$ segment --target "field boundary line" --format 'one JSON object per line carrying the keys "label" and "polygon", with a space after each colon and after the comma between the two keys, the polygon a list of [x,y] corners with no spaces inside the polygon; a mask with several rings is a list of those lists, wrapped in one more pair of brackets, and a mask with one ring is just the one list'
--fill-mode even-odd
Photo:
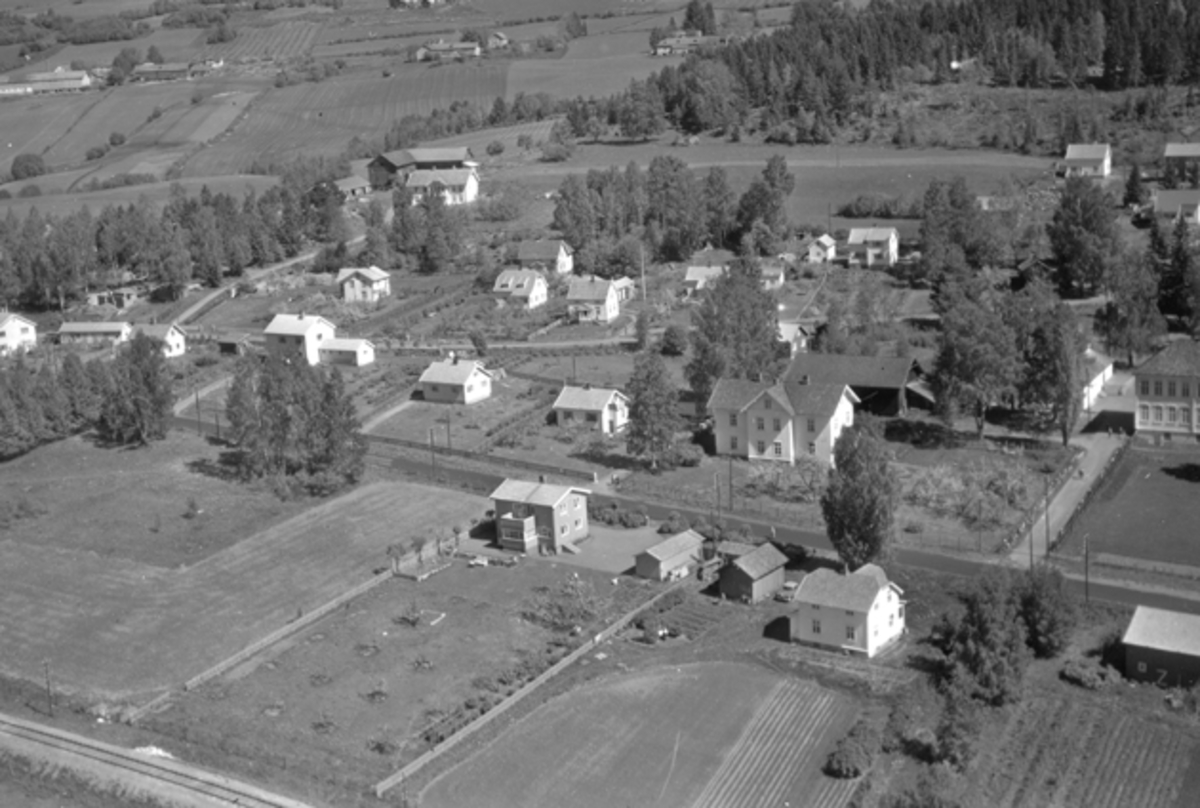
{"label": "field boundary line", "polygon": [[385,793],[400,784],[441,755],[469,738],[531,694],[543,684],[587,654],[622,629],[640,613],[667,595],[689,583],[685,579],[671,586],[624,614],[593,637],[523,686],[499,704],[439,744],[434,746],[416,759],[375,785],[374,792],[381,800]]}
{"label": "field boundary line", "polygon": [[[344,604],[394,577],[394,573],[390,570],[372,576],[372,577],[295,620],[261,638],[238,652],[188,680],[182,686],[179,692],[191,691],[256,655],[267,648],[308,627]],[[177,691],[167,691],[146,704],[130,712],[127,718],[127,723],[133,724],[175,696]]]}

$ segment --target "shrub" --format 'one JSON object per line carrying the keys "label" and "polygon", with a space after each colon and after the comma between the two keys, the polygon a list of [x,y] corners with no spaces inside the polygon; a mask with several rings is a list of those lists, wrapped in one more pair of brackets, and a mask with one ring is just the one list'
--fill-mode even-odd
{"label": "shrub", "polygon": [[830,776],[844,779],[857,778],[869,770],[880,747],[880,735],[878,729],[872,724],[861,718],[837,744],[826,760],[823,770]]}
{"label": "shrub", "polygon": [[20,180],[43,175],[47,170],[43,159],[40,155],[32,154],[19,154],[13,160],[10,170],[13,180]]}
{"label": "shrub", "polygon": [[1038,658],[1051,658],[1058,655],[1068,646],[1076,621],[1077,612],[1074,600],[1068,597],[1064,589],[1064,581],[1060,570],[1041,563],[1017,582],[1020,613],[1026,627],[1028,644]]}
{"label": "shrub", "polygon": [[97,160],[105,156],[108,151],[108,147],[104,145],[89,148],[86,153],[85,156],[87,160]]}
{"label": "shrub", "polygon": [[122,145],[126,142],[126,138],[124,134],[119,132],[111,132],[109,138],[109,144],[113,147],[117,147]]}
{"label": "shrub", "polygon": [[541,150],[542,154],[542,160],[545,162],[564,162],[570,158],[572,154],[572,150],[570,146],[564,144],[551,142],[543,145]]}
{"label": "shrub", "polygon": [[23,187],[18,193],[18,197],[25,198],[37,197],[41,195],[41,190],[39,186],[35,184],[30,184]]}
{"label": "shrub", "polygon": [[1114,669],[1106,666],[1095,660],[1089,659],[1073,659],[1065,663],[1059,674],[1060,678],[1067,682],[1089,690],[1099,690],[1121,681],[1121,674]]}
{"label": "shrub", "polygon": [[672,511],[664,522],[662,522],[657,533],[668,535],[675,535],[686,531],[690,529],[690,523],[676,511]]}
{"label": "shrub", "polygon": [[486,146],[486,153],[491,156],[498,156],[504,152],[505,148],[504,144],[499,140],[493,140]]}
{"label": "shrub", "polygon": [[681,324],[672,324],[666,328],[662,336],[660,348],[661,352],[667,356],[681,356],[686,352],[688,340],[687,339],[687,330]]}
{"label": "shrub", "polygon": [[704,451],[696,444],[675,444],[660,458],[659,463],[660,468],[668,470],[678,467],[698,467],[704,458]]}

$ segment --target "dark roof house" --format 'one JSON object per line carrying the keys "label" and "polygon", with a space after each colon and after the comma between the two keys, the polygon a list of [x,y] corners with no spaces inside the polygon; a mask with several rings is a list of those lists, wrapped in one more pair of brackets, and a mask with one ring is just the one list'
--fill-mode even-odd
{"label": "dark roof house", "polygon": [[793,381],[807,378],[811,385],[849,385],[861,402],[861,408],[879,414],[897,414],[907,411],[910,392],[919,401],[928,406],[933,403],[928,397],[927,389],[915,383],[920,381],[920,367],[915,360],[905,358],[843,355],[808,352],[796,355],[784,375],[784,380]]}

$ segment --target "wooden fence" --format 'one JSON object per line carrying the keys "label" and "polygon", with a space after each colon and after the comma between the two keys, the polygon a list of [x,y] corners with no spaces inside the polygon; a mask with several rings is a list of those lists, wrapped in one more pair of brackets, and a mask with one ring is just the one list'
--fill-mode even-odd
{"label": "wooden fence", "polygon": [[591,483],[596,483],[596,476],[594,472],[515,458],[498,457],[484,453],[452,448],[445,446],[381,435],[367,435],[368,444],[400,447],[414,451],[431,452],[441,456],[449,456],[481,461],[540,474],[550,474],[574,480],[579,480]]}

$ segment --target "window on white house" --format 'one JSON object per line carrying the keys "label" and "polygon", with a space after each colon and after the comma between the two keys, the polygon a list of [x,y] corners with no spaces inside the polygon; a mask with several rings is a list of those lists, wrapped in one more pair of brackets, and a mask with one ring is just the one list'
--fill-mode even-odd
{"label": "window on white house", "polygon": [[763,431],[765,428],[765,423],[763,417],[757,417],[756,420],[756,429],[759,431]]}
{"label": "window on white house", "polygon": [[815,419],[808,417],[806,427],[808,432],[812,433],[816,431],[815,423]]}
{"label": "window on white house", "polygon": [[566,503],[562,503],[559,507],[559,515],[566,515],[567,509]]}
{"label": "window on white house", "polygon": [[782,443],[777,441],[773,445],[773,452],[776,457],[782,457]]}
{"label": "window on white house", "polygon": [[737,436],[731,436],[730,441],[730,451],[738,451],[738,440]]}
{"label": "window on white house", "polygon": [[768,410],[772,408],[772,400],[768,397],[764,399],[764,409],[768,409]]}
{"label": "window on white house", "polygon": [[846,639],[854,642],[857,638],[856,628],[852,626],[846,626]]}
{"label": "window on white house", "polygon": [[1186,398],[1190,397],[1190,383],[1186,382],[1180,382],[1180,397]]}
{"label": "window on white house", "polygon": [[812,620],[812,634],[821,634],[821,625],[819,620]]}
{"label": "window on white house", "polygon": [[1173,380],[1167,383],[1168,397],[1175,397],[1176,393],[1176,384]]}
{"label": "window on white house", "polygon": [[563,524],[560,528],[560,535],[565,535],[568,531],[568,526]]}
{"label": "window on white house", "polygon": [[738,415],[735,413],[731,413],[729,416],[729,425],[732,427],[736,427],[738,424]]}
{"label": "window on white house", "polygon": [[1140,416],[1140,420],[1144,422],[1149,420],[1150,414],[1149,405],[1141,405],[1139,408]]}
{"label": "window on white house", "polygon": [[572,499],[572,508],[579,509],[581,505],[581,498],[578,496],[574,496]]}
{"label": "window on white house", "polygon": [[1161,381],[1157,380],[1154,383],[1154,396],[1162,396],[1162,388],[1163,386]]}
{"label": "window on white house", "polygon": [[889,627],[893,627],[894,625],[895,619],[895,615],[893,615],[895,614],[889,615]]}
{"label": "window on white house", "polygon": [[1176,423],[1176,408],[1172,406],[1167,407],[1167,423],[1172,424]]}
{"label": "window on white house", "polygon": [[1150,395],[1150,384],[1148,380],[1142,380],[1140,383],[1140,389],[1141,395],[1146,396]]}
{"label": "window on white house", "polygon": [[765,442],[761,441],[757,441],[757,454],[761,455],[765,454]]}
{"label": "window on white house", "polygon": [[810,442],[808,446],[808,450],[809,454],[815,454],[815,443]]}
{"label": "window on white house", "polygon": [[773,432],[777,432],[781,431],[781,423],[780,419],[773,419]]}
{"label": "window on white house", "polygon": [[1156,422],[1162,422],[1163,418],[1163,408],[1160,406],[1155,406],[1153,409],[1153,420]]}
{"label": "window on white house", "polygon": [[580,528],[581,524],[581,520],[577,518],[574,522],[574,526],[576,529]]}

